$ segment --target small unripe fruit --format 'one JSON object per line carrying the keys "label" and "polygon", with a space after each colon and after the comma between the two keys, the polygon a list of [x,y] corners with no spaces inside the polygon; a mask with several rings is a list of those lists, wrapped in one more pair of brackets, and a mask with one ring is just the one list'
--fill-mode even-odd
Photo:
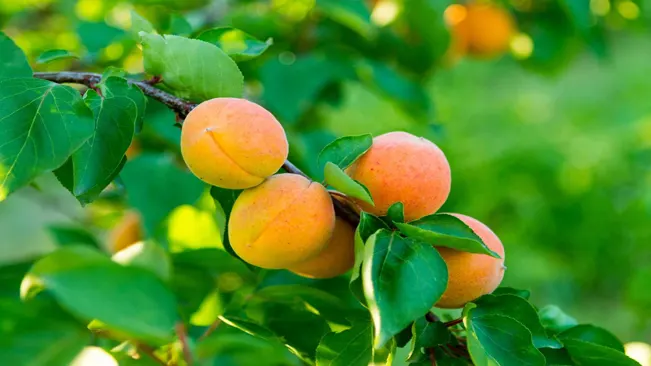
{"label": "small unripe fruit", "polygon": [[284,269],[302,262],[319,253],[325,246],[332,234],[335,222],[334,208],[329,194],[321,184],[313,182],[302,176],[294,174],[279,174],[271,177],[258,186],[242,192],[235,202],[228,222],[228,233],[232,249],[245,261],[259,267],[271,269]]}
{"label": "small unripe fruit", "polygon": [[451,180],[450,166],[443,152],[432,142],[405,132],[392,132],[374,138],[372,147],[348,169],[349,176],[363,184],[368,188],[374,201],[375,207],[361,201],[355,201],[363,210],[378,215],[385,215],[389,207],[396,202],[402,202],[404,206],[405,220],[411,221],[436,212],[446,200],[450,192]]}
{"label": "small unripe fruit", "polygon": [[489,4],[471,4],[465,5],[453,4],[445,10],[446,20],[451,29],[451,48],[453,53],[458,54],[466,53],[472,56],[487,58],[496,56],[508,50],[510,41],[516,30],[515,24],[510,14],[504,8]]}
{"label": "small unripe fruit", "polygon": [[142,226],[140,216],[138,213],[131,211],[132,212],[127,212],[114,228],[110,232],[108,240],[108,248],[112,253],[116,253],[142,240],[143,236]]}
{"label": "small unripe fruit", "polygon": [[492,230],[476,219],[460,214],[452,214],[461,220],[477,234],[491,250],[497,253],[502,258],[495,258],[488,255],[463,252],[444,247],[436,247],[446,263],[448,270],[448,284],[444,293],[435,306],[442,308],[460,308],[470,301],[494,291],[502,281],[505,269],[504,262],[504,249],[500,240]]}
{"label": "small unripe fruit", "polygon": [[336,220],[333,234],[323,250],[314,257],[289,268],[289,270],[304,277],[313,278],[332,278],[344,274],[353,267],[355,259],[354,256],[354,238],[355,232],[352,226],[342,219],[337,217]]}
{"label": "small unripe fruit", "polygon": [[191,171],[202,180],[212,185],[228,189],[244,189],[258,185],[281,168],[288,154],[288,144],[284,129],[271,113],[262,107],[245,99],[231,98],[216,98],[201,103],[190,112],[184,122],[181,137],[181,150],[184,160]]}

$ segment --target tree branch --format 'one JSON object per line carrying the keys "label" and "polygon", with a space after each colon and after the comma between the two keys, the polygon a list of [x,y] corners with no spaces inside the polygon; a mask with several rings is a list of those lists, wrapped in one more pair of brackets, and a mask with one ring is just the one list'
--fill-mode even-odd
{"label": "tree branch", "polygon": [[154,354],[155,350],[151,347],[149,345],[141,344],[137,344],[136,347],[137,350],[140,351],[151,358],[157,363],[163,366],[167,366],[167,362],[164,361]]}
{"label": "tree branch", "polygon": [[[196,105],[159,89],[152,85],[152,81],[139,81],[127,79],[128,83],[141,89],[144,94],[166,105],[175,112],[179,117],[184,118]],[[58,83],[71,83],[83,85],[93,88],[101,81],[102,75],[96,73],[63,71],[61,72],[38,72],[34,73],[34,77]],[[355,227],[359,222],[359,215],[349,206],[338,200],[333,197],[333,203],[336,214]],[[287,159],[282,166],[287,172],[301,175],[309,179],[309,177],[292,163]]]}
{"label": "tree branch", "polygon": [[176,326],[176,332],[180,342],[181,342],[182,350],[185,361],[188,366],[194,365],[192,354],[189,343],[188,344],[187,334],[185,326],[182,322],[178,322]]}

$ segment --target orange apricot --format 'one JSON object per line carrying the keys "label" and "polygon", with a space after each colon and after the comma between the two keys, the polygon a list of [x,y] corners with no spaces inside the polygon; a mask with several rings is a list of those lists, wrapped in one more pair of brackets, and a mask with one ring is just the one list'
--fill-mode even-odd
{"label": "orange apricot", "polygon": [[335,222],[335,216],[331,197],[322,185],[297,174],[279,174],[270,177],[260,185],[242,192],[235,202],[228,223],[228,232],[230,243],[234,251],[245,261],[256,266],[271,269],[284,269],[302,262],[319,253],[325,246],[333,233]]}
{"label": "orange apricot", "polygon": [[283,127],[270,112],[255,103],[240,98],[216,98],[201,103],[188,114],[183,125],[181,137],[181,150],[183,158],[190,170],[198,177],[209,184],[228,189],[243,189],[252,187],[261,183],[281,167],[288,155],[288,143]]}
{"label": "orange apricot", "polygon": [[337,216],[333,233],[331,238],[328,242],[323,250],[315,256],[307,260],[289,268],[289,270],[301,276],[311,278],[332,278],[344,274],[353,267],[355,259],[354,256],[354,238],[355,232],[352,226],[342,219]]}
{"label": "orange apricot", "polygon": [[508,49],[510,41],[516,30],[515,22],[509,12],[499,6],[490,4],[473,4],[463,5],[456,4],[450,5],[445,12],[446,21],[450,27],[451,39],[450,52],[455,55],[466,54],[481,58],[488,58],[496,56],[504,52]]}
{"label": "orange apricot", "polygon": [[490,249],[499,254],[501,258],[495,258],[488,255],[457,251],[457,250],[445,247],[436,247],[446,263],[448,270],[448,284],[444,293],[435,306],[442,308],[460,308],[470,301],[494,291],[502,281],[505,269],[504,262],[504,248],[500,240],[492,230],[478,220],[462,214],[452,214],[461,220],[473,230],[484,242]]}
{"label": "orange apricot", "polygon": [[358,200],[355,201],[363,210],[378,215],[385,215],[389,207],[396,202],[403,202],[406,221],[411,221],[436,212],[446,200],[450,192],[451,180],[450,166],[443,152],[433,143],[423,138],[415,136],[405,132],[392,132],[374,138],[372,147],[347,170],[349,175],[363,184],[368,188],[374,201],[374,206]]}
{"label": "orange apricot", "polygon": [[108,248],[112,253],[116,253],[142,240],[144,235],[142,229],[140,216],[137,212],[129,211],[122,218],[114,228],[110,232],[108,240]]}

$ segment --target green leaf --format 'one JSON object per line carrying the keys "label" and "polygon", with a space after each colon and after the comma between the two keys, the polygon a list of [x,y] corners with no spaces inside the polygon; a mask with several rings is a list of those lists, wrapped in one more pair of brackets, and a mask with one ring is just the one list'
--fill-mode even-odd
{"label": "green leaf", "polygon": [[151,33],[155,31],[153,25],[145,18],[140,15],[135,11],[131,10],[130,14],[131,20],[130,34],[135,38],[133,39],[140,40],[140,32]]}
{"label": "green leaf", "polygon": [[222,229],[221,227],[222,243],[223,246],[233,257],[240,258],[231,247],[229,238],[226,234],[228,231],[228,219],[235,201],[242,191],[243,190],[231,190],[218,187],[212,186],[210,190],[210,194],[215,201],[222,208],[225,219]]}
{"label": "green leaf", "polygon": [[76,31],[82,43],[86,48],[90,54],[96,57],[97,53],[117,40],[126,33],[123,30],[110,26],[105,22],[102,21],[98,22],[91,22],[81,21],[77,23]]}
{"label": "green leaf", "polygon": [[402,202],[396,202],[389,207],[387,213],[387,217],[394,223],[404,223],[405,220],[404,215],[404,206]]}
{"label": "green leaf", "polygon": [[624,347],[620,340],[613,334],[605,329],[587,324],[580,324],[564,331],[557,335],[563,342],[567,339],[573,339],[580,340],[596,344],[614,349],[621,352],[624,352]]}
{"label": "green leaf", "polygon": [[367,151],[369,150],[372,145],[373,141],[372,135],[368,134],[342,137],[337,139],[325,146],[318,156],[318,165],[323,169],[327,162],[331,162],[342,169],[346,169]]}
{"label": "green leaf", "polygon": [[125,153],[130,145],[136,130],[136,126],[141,125],[146,105],[146,100],[139,88],[128,84],[126,80],[118,77],[110,77],[103,82],[102,88],[103,97],[93,90],[87,90],[84,100],[93,112],[95,120],[95,130],[92,136],[72,155],[73,185],[72,193],[84,203],[94,200],[109,183],[116,177],[123,165]]}
{"label": "green leaf", "polygon": [[521,297],[511,294],[504,294],[499,296],[491,295],[485,295],[474,301],[477,307],[473,309],[474,316],[491,315],[497,315],[510,318],[523,325],[531,334],[534,346],[537,348],[547,347],[552,348],[561,348],[562,344],[552,337],[548,337],[534,308],[529,302]]}
{"label": "green leaf", "polygon": [[467,331],[467,339],[469,352],[472,360],[477,366],[501,365],[505,366],[545,365],[545,358],[533,344],[531,333],[522,323],[510,317],[483,311],[476,312],[475,304],[469,303],[464,309],[464,321]]}
{"label": "green leaf", "polygon": [[264,42],[238,29],[230,27],[219,27],[204,31],[196,37],[198,39],[213,44],[222,49],[225,53],[238,62],[245,61],[258,57],[268,49],[273,43],[271,38]]}
{"label": "green leaf", "polygon": [[241,97],[243,92],[243,76],[234,61],[218,47],[206,42],[172,35],[163,36],[141,32],[141,38],[145,70],[152,75],[160,75],[165,85],[172,89],[177,96],[194,101],[201,101],[219,97]]}
{"label": "green leaf", "polygon": [[143,123],[145,117],[148,104],[148,100],[139,88],[129,83],[124,76],[119,76],[121,70],[115,70],[111,72],[107,69],[102,76],[102,80],[98,85],[105,99],[128,99],[130,106],[129,108],[135,110],[135,118],[136,132],[142,131]]}
{"label": "green leaf", "polygon": [[367,241],[369,237],[381,229],[385,229],[389,230],[390,228],[383,220],[376,216],[372,214],[365,212],[360,212],[360,222],[358,226],[357,230],[363,243]]}
{"label": "green leaf", "polygon": [[[32,77],[32,70],[22,50],[8,37],[4,33],[0,32],[0,52],[3,56],[2,61],[2,66],[0,69],[0,80],[4,79],[13,78]],[[2,95],[10,95],[3,92]]]}
{"label": "green leaf", "polygon": [[56,60],[70,58],[80,58],[74,54],[69,51],[61,49],[55,49],[49,50],[44,52],[36,58],[36,62],[40,64],[44,64]]}
{"label": "green leaf", "polygon": [[316,355],[316,362],[317,366],[368,366],[372,360],[373,352],[372,342],[373,340],[373,327],[371,323],[360,322],[353,325],[351,328],[338,333],[329,333],[325,335],[318,345]]}
{"label": "green leaf", "polygon": [[428,244],[402,237],[397,233],[382,229],[373,235],[366,241],[362,273],[364,293],[375,325],[375,349],[380,347],[414,320],[425,315],[442,294],[447,286],[447,267],[436,249]]}
{"label": "green leaf", "polygon": [[95,248],[100,248],[100,245],[96,238],[89,232],[83,228],[74,226],[52,225],[48,227],[48,228],[56,243],[61,246],[72,245],[86,245]]}
{"label": "green leaf", "polygon": [[348,176],[344,171],[332,162],[327,162],[324,169],[325,182],[340,192],[345,194],[348,196],[359,199],[372,205],[374,204],[369,191],[364,185]]}
{"label": "green leaf", "polygon": [[364,0],[317,0],[316,4],[318,9],[333,20],[346,26],[366,38],[372,38],[375,34],[376,30],[370,19],[371,15],[370,10]]}
{"label": "green leaf", "polygon": [[365,246],[364,244],[368,239],[372,235],[380,229],[390,229],[390,227],[381,219],[371,214],[364,212],[360,212],[360,222],[357,227],[355,233],[354,246],[355,244],[355,262],[351,273],[350,286],[351,290],[357,299],[365,306],[366,302],[363,291],[363,285],[361,275],[361,269],[364,258]]}
{"label": "green leaf", "polygon": [[395,223],[402,233],[411,238],[421,240],[435,246],[441,246],[472,253],[486,254],[496,258],[501,258],[498,254],[488,248],[479,236],[467,225],[464,222],[453,215],[445,213],[439,213],[423,217],[409,223]]}
{"label": "green leaf", "polygon": [[117,263],[127,266],[131,266],[144,269],[150,271],[164,281],[170,280],[172,269],[171,260],[167,252],[159,245],[150,241],[143,241],[132,245],[114,254],[112,260]]}
{"label": "green leaf", "polygon": [[63,313],[60,308],[50,301],[40,301],[40,299],[23,303],[16,299],[0,299],[0,347],[0,358],[5,365],[54,366],[69,366],[72,361],[90,340],[90,334],[87,329],[69,316]]}
{"label": "green leaf", "polygon": [[231,328],[225,328],[230,331],[222,331],[216,332],[201,342],[197,344],[196,353],[199,360],[198,364],[203,365],[228,365],[232,366],[241,365],[258,365],[263,361],[265,365],[284,366],[297,366],[301,365],[298,359],[291,354],[279,341],[270,341],[252,336]]}
{"label": "green leaf", "polygon": [[608,347],[577,339],[565,339],[563,342],[567,351],[574,362],[578,365],[597,365],[620,366],[641,366],[638,362],[630,358],[623,353]]}
{"label": "green leaf", "polygon": [[136,208],[142,215],[146,231],[150,236],[154,234],[172,210],[181,205],[195,203],[200,197],[204,190],[205,185],[191,173],[180,168],[175,161],[173,156],[166,155],[142,154],[132,160],[128,161],[122,171],[121,176],[128,192],[127,200],[130,206]]}
{"label": "green leaf", "polygon": [[0,121],[3,127],[0,133],[0,202],[4,199],[8,194],[25,185],[42,173],[51,171],[59,167],[92,135],[94,126],[92,112],[84,103],[76,89],[39,79],[17,78],[0,80],[0,113],[3,117]]}
{"label": "green leaf", "polygon": [[572,327],[573,327],[579,323],[572,317],[568,315],[555,305],[547,305],[539,310],[538,313],[540,319],[543,326],[554,333],[559,333]]}
{"label": "green leaf", "polygon": [[498,288],[492,292],[492,295],[497,295],[495,296],[504,295],[513,295],[518,296],[526,300],[529,300],[530,296],[530,291],[526,290],[521,290],[509,287],[500,287]]}
{"label": "green leaf", "polygon": [[276,339],[277,337],[275,333],[269,329],[262,325],[250,319],[243,318],[235,316],[227,315],[219,316],[219,318],[226,324],[241,330],[246,333],[264,339]]}
{"label": "green leaf", "polygon": [[555,366],[571,366],[575,365],[574,361],[571,358],[569,354],[565,348],[557,349],[545,348],[540,349],[541,353],[545,356],[546,361],[546,365]]}
{"label": "green leaf", "polygon": [[419,351],[423,348],[428,348],[449,343],[452,338],[452,335],[446,326],[441,322],[430,322],[424,317],[415,320],[411,328],[412,334],[411,350],[408,356],[409,360],[415,359]]}
{"label": "green leaf", "polygon": [[192,31],[192,26],[185,17],[179,14],[170,14],[170,23],[166,33],[183,36],[187,36],[191,34],[193,30]]}
{"label": "green leaf", "polygon": [[88,320],[95,319],[103,323],[108,327],[131,336],[158,344],[165,344],[171,340],[173,328],[177,318],[176,303],[173,295],[156,276],[149,272],[138,268],[121,266],[100,253],[89,248],[68,246],[60,249],[41,259],[33,266],[21,285],[21,296],[30,298],[42,290],[47,290],[64,308],[77,316]]}
{"label": "green leaf", "polygon": [[438,63],[448,50],[450,42],[450,36],[447,25],[445,23],[443,14],[447,6],[454,2],[447,0],[411,0],[404,3],[403,16],[409,30],[405,38],[405,47],[401,47],[398,57],[401,62],[407,65],[409,69],[413,70],[418,73],[425,73]]}

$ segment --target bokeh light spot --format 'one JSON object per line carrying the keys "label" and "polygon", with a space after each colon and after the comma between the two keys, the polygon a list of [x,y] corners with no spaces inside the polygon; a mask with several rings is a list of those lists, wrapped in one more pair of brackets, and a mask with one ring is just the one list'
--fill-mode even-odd
{"label": "bokeh light spot", "polygon": [[371,21],[375,24],[379,26],[385,26],[389,24],[395,20],[399,13],[399,9],[398,5],[395,0],[384,0],[378,2],[372,12],[371,17]]}
{"label": "bokeh light spot", "polygon": [[465,19],[467,15],[467,10],[465,6],[458,4],[453,4],[448,6],[444,12],[444,19],[448,25],[454,25],[459,23]]}
{"label": "bokeh light spot", "polygon": [[511,52],[513,56],[517,59],[526,59],[530,57],[534,49],[534,45],[533,41],[530,36],[524,33],[516,34],[511,40],[510,45]]}
{"label": "bokeh light spot", "polygon": [[608,14],[610,11],[611,6],[609,0],[591,0],[590,3],[590,8],[593,14],[600,16],[604,16]]}
{"label": "bokeh light spot", "polygon": [[637,4],[631,1],[623,1],[617,4],[617,10],[623,18],[631,20],[638,18],[640,14],[640,10]]}

